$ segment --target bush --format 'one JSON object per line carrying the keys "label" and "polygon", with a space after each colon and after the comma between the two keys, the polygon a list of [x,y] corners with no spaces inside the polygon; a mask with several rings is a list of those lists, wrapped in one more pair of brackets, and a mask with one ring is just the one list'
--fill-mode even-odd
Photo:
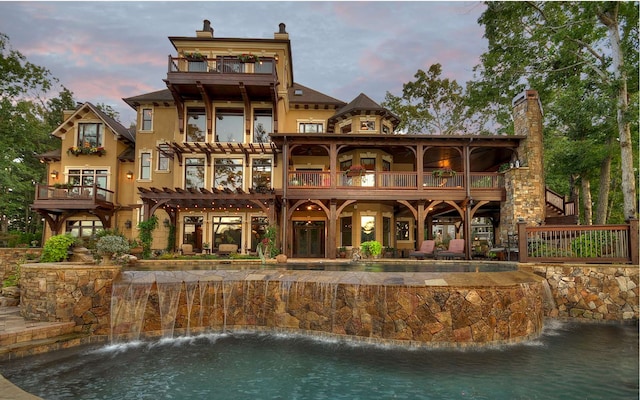
{"label": "bush", "polygon": [[64,261],[67,257],[67,253],[70,247],[75,243],[76,239],[69,234],[63,234],[61,235],[55,235],[48,239],[44,246],[43,251],[41,257],[41,262],[59,262]]}
{"label": "bush", "polygon": [[118,257],[129,252],[129,243],[127,239],[119,235],[108,235],[102,237],[97,241],[96,245],[96,249],[100,255],[112,254]]}
{"label": "bush", "polygon": [[369,241],[361,243],[360,247],[362,252],[365,257],[374,257],[381,254],[382,249],[382,245],[377,241]]}

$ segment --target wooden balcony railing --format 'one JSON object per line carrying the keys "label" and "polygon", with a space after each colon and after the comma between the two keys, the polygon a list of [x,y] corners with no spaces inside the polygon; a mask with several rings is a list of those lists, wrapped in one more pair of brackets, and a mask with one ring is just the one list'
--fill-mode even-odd
{"label": "wooden balcony railing", "polygon": [[546,203],[550,205],[556,209],[564,215],[575,215],[575,205],[574,201],[567,201],[565,197],[547,188],[545,191]]}
{"label": "wooden balcony railing", "polygon": [[261,57],[259,62],[242,62],[236,57],[232,57],[226,56],[214,58],[205,58],[197,59],[181,57],[175,57],[169,56],[168,61],[168,73],[179,72],[205,72],[223,74],[236,74],[240,73],[245,74],[275,74],[275,60],[271,58],[267,58]]}
{"label": "wooden balcony railing", "polygon": [[592,263],[629,263],[638,264],[638,220],[632,220],[629,224],[607,225],[575,226],[576,225],[528,227],[523,223],[518,224],[518,234],[519,240],[518,247],[521,262],[569,262]]}
{"label": "wooden balcony railing", "polygon": [[75,204],[67,202],[77,202],[108,203],[113,203],[114,197],[114,192],[94,185],[79,186],[50,186],[37,184],[36,189],[35,203],[44,201],[57,202],[66,202],[69,204]]}
{"label": "wooden balcony railing", "polygon": [[[337,187],[360,188],[409,189],[418,189],[418,172],[384,171],[368,171],[361,175],[349,176],[343,172],[337,173],[334,178]],[[289,171],[288,176],[288,187],[293,188],[301,187],[308,188],[331,188],[331,173],[327,171]],[[447,188],[465,188],[465,175],[460,173],[450,177],[435,177],[428,173],[423,176],[422,188]],[[504,187],[502,176],[496,173],[470,173],[471,189],[497,189]]]}

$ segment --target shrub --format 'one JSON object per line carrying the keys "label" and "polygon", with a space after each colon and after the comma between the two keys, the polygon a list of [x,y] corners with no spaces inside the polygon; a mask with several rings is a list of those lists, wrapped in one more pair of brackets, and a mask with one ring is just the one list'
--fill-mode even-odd
{"label": "shrub", "polygon": [[369,241],[361,243],[360,247],[362,252],[364,256],[369,257],[374,257],[381,254],[382,249],[382,245],[377,241]]}
{"label": "shrub", "polygon": [[44,246],[41,258],[41,262],[59,262],[64,261],[67,257],[69,248],[75,243],[76,239],[69,234],[63,234],[61,235],[55,235],[48,239]]}
{"label": "shrub", "polygon": [[143,250],[142,256],[145,260],[151,258],[152,253],[151,248],[153,240],[153,232],[156,228],[158,223],[158,219],[156,215],[152,215],[150,218],[145,221],[139,222],[138,227],[140,231],[139,233],[139,237]]}
{"label": "shrub", "polygon": [[96,249],[99,254],[103,255],[108,254],[112,254],[118,257],[129,252],[129,243],[127,239],[119,235],[108,235],[102,237],[97,241],[96,245]]}

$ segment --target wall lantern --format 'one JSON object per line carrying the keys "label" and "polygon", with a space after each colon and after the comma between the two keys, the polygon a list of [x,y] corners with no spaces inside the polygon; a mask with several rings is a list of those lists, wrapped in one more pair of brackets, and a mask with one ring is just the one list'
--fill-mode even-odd
{"label": "wall lantern", "polygon": [[130,229],[132,226],[132,222],[131,220],[127,220],[126,222],[125,220],[124,226],[125,224],[125,228]]}
{"label": "wall lantern", "polygon": [[50,173],[50,177],[55,180],[56,179],[57,179],[59,174],[57,170],[55,170]]}
{"label": "wall lantern", "polygon": [[134,175],[135,174],[131,171],[128,171],[126,174],[126,178],[130,180],[133,179]]}

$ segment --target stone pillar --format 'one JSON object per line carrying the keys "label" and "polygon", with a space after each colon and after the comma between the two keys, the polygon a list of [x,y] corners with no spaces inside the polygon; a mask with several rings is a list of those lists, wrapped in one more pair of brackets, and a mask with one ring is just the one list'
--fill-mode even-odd
{"label": "stone pillar", "polygon": [[544,221],[546,212],[545,199],[545,186],[543,156],[542,107],[536,90],[527,90],[514,98],[512,103],[513,109],[514,131],[516,136],[525,136],[517,149],[516,158],[512,161],[513,167],[505,172],[505,180],[506,200],[501,204],[500,219],[500,240],[506,243],[508,233],[517,233],[516,225],[519,220],[523,220],[529,225],[535,226]]}

